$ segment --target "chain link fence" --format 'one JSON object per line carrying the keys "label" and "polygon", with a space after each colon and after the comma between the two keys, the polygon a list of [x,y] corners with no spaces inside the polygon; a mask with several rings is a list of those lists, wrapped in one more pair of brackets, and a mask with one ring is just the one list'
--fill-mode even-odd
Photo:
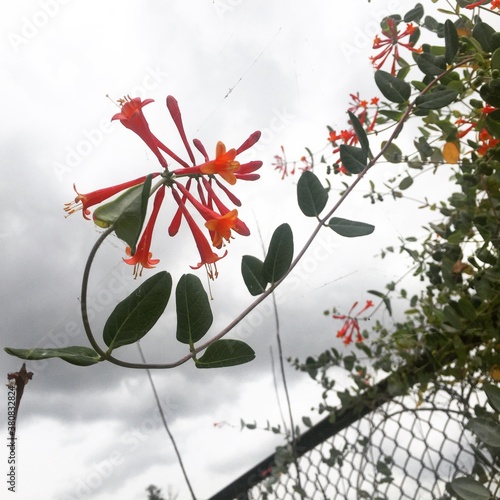
{"label": "chain link fence", "polygon": [[379,389],[359,405],[360,401],[354,401],[348,409],[340,410],[333,422],[326,419],[300,436],[297,445],[299,477],[292,459],[291,448],[285,446],[253,468],[210,500],[322,499],[418,500],[453,499],[447,485],[454,478],[470,474],[481,480],[490,491],[500,493],[499,457],[495,457],[479,446],[475,436],[467,428],[468,420],[475,415],[474,406],[485,407],[485,399],[483,392],[468,385],[439,386],[427,391],[420,401],[418,393],[387,398],[386,386],[380,385]]}

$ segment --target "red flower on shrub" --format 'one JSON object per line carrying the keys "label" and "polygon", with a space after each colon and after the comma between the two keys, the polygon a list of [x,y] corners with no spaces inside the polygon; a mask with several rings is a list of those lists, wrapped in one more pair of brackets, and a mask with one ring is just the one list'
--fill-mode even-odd
{"label": "red flower on shrub", "polygon": [[417,29],[412,23],[407,24],[405,29],[400,32],[397,28],[397,21],[391,17],[385,18],[386,28],[382,30],[382,37],[376,35],[373,44],[373,49],[383,49],[376,55],[369,58],[377,70],[381,69],[391,54],[393,55],[393,60],[391,68],[391,74],[396,75],[396,62],[401,59],[399,51],[399,47],[403,47],[413,52],[421,52],[421,49],[415,49],[413,41],[401,42],[404,37],[410,37],[416,33]]}
{"label": "red flower on shrub", "polygon": [[[157,192],[154,200],[152,212],[140,238],[134,255],[128,247],[125,262],[134,266],[134,276],[141,276],[143,268],[153,268],[160,260],[153,258],[150,250],[154,229],[161,206],[164,201],[166,187],[170,189],[178,208],[169,227],[169,233],[172,237],[178,232],[182,219],[186,221],[193,235],[201,260],[195,268],[205,265],[209,277],[213,279],[217,276],[216,262],[228,254],[218,255],[211,250],[211,245],[219,249],[232,238],[232,230],[244,236],[251,234],[247,226],[239,219],[237,210],[228,208],[214,191],[217,186],[231,202],[237,206],[242,204],[223,182],[233,186],[239,180],[257,180],[260,176],[256,172],[262,165],[262,161],[238,162],[237,156],[252,147],[259,139],[261,135],[260,131],[253,132],[239,147],[227,150],[225,145],[220,141],[216,144],[215,157],[211,160],[200,140],[194,139],[193,144],[203,157],[203,161],[197,162],[192,148],[187,139],[178,103],[171,95],[167,97],[166,104],[188,154],[189,160],[185,160],[171,150],[156,137],[151,131],[143,110],[146,105],[152,103],[152,98],[142,101],[139,97],[133,98],[127,97],[118,101],[122,110],[113,116],[111,120],[118,120],[142,139],[156,156],[163,170],[152,175],[161,179],[154,188]],[[90,219],[89,207],[99,204],[124,191],[145,182],[146,176],[128,182],[86,194],[77,193],[75,200],[66,204],[64,210],[69,214],[81,209],[85,218]],[[190,212],[187,203],[205,220],[204,229],[208,232],[209,240]],[[179,168],[170,169],[165,155],[178,164]],[[196,192],[189,191],[194,184]],[[177,193],[176,186],[182,194]]]}
{"label": "red flower on shrub", "polygon": [[356,336],[356,342],[363,342],[363,337],[360,330],[359,323],[359,316],[369,308],[374,306],[373,301],[367,300],[365,305],[353,318],[352,313],[359,303],[356,301],[351,308],[347,315],[342,315],[334,314],[331,316],[335,319],[341,319],[345,321],[342,327],[337,333],[337,338],[343,338],[344,344],[348,345],[353,341],[353,337]]}

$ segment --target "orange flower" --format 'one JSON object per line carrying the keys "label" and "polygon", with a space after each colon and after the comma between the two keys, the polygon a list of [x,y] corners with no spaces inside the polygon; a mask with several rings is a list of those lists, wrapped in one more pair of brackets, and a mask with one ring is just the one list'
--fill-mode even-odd
{"label": "orange flower", "polygon": [[153,207],[153,210],[147,225],[137,247],[136,251],[133,255],[129,246],[126,250],[127,255],[132,256],[128,259],[123,259],[126,264],[134,265],[134,277],[142,276],[142,271],[144,268],[149,269],[154,268],[159,263],[159,259],[152,259],[152,253],[150,249],[153,231],[159,211],[165,195],[165,187],[163,184],[159,189],[155,196]]}
{"label": "orange flower", "polygon": [[[208,201],[203,200],[203,204],[199,201],[180,183],[176,183],[176,185],[183,195],[181,202],[184,203],[188,199],[206,221],[205,226],[210,232],[213,246],[220,248],[224,243],[224,239],[229,242],[231,235],[231,230],[233,229],[240,234],[246,236],[250,234],[248,228],[238,217],[238,213],[236,209],[230,211],[219,199],[213,190],[209,182],[204,179],[204,185],[209,196]],[[214,203],[219,211],[219,213],[212,210]]]}
{"label": "orange flower", "polygon": [[486,128],[482,128],[479,132],[479,139],[481,142],[481,147],[477,151],[479,156],[484,156],[489,149],[494,147],[500,144],[500,139],[493,138]]}
{"label": "orange flower", "polygon": [[216,146],[216,156],[215,160],[210,161],[200,166],[200,172],[207,174],[218,174],[227,182],[233,186],[236,182],[236,177],[234,173],[238,171],[240,167],[240,163],[234,160],[238,152],[233,148],[226,152],[226,146],[220,140]]}
{"label": "orange flower", "polygon": [[208,241],[199,227],[187,209],[176,189],[172,185],[172,194],[189,226],[192,233],[202,261],[197,266],[190,266],[194,269],[198,269],[203,265],[205,265],[207,274],[211,280],[215,279],[218,275],[216,264],[217,261],[226,256],[227,251],[221,256],[219,256],[213,252]]}
{"label": "orange flower", "polygon": [[224,215],[207,221],[205,225],[212,235],[212,245],[219,248],[223,245],[223,240],[229,241],[231,237],[231,231],[236,225],[238,218],[238,213],[235,208]]}

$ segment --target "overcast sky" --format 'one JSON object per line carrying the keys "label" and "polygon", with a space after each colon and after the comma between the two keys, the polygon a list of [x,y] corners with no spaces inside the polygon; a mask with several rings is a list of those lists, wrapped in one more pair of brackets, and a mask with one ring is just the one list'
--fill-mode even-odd
{"label": "overcast sky", "polygon": [[[87,344],[78,314],[81,277],[86,258],[99,232],[78,213],[64,219],[63,204],[74,198],[72,183],[83,193],[160,170],[155,157],[135,135],[109,118],[118,111],[111,101],[127,95],[156,99],[144,109],[155,135],[185,158],[165,105],[166,95],[177,97],[189,138],[199,137],[212,155],[218,139],[235,148],[256,129],[264,133],[250,157],[264,161],[259,182],[236,183],[235,191],[244,203],[239,214],[253,232],[251,237],[232,240],[227,257],[219,265],[220,276],[212,286],[215,322],[209,334],[215,334],[252,301],[238,273],[242,254],[262,255],[259,229],[266,246],[276,226],[287,221],[293,228],[297,250],[315,224],[301,215],[295,201],[295,178],[281,181],[271,162],[284,144],[289,159],[301,157],[305,145],[318,152],[326,147],[327,125],[344,129],[350,92],[359,92],[367,100],[377,94],[368,57],[378,23],[383,16],[410,8],[403,0],[306,1],[264,0],[116,1],[29,0],[4,4],[0,41],[2,105],[1,136],[0,229],[3,257],[1,294],[3,347],[48,347]],[[104,364],[82,369],[55,359],[45,363],[27,363],[35,375],[25,391],[18,423],[18,498],[145,500],[148,484],[178,493],[181,500],[189,497],[171,445],[160,423],[146,373]],[[229,336],[249,343],[257,353],[256,361],[239,367],[209,371],[196,370],[192,364],[153,374],[162,402],[198,499],[207,498],[273,451],[280,440],[265,431],[239,431],[239,420],[280,423],[273,385],[270,348],[276,349],[271,302],[265,303]],[[402,269],[373,258],[382,246],[395,243],[400,235],[420,234],[424,214],[414,209],[410,227],[407,215],[389,202],[374,207],[357,195],[337,215],[376,224],[376,233],[362,240],[345,240],[325,230],[278,295],[285,356],[304,357],[343,344],[334,336],[339,325],[321,313],[332,306],[347,311],[355,300],[366,301],[368,289],[382,289],[385,283],[400,276]],[[92,321],[97,333],[114,306],[133,289],[132,268],[122,262],[124,244],[112,236],[100,250],[91,280]],[[175,282],[200,259],[189,233],[173,239],[165,235],[173,210],[171,203],[162,210],[153,242],[153,254],[161,259],[157,269],[170,271]],[[183,356],[185,347],[175,343],[175,318],[171,303],[164,317],[142,343],[148,361],[169,362]],[[320,391],[310,379],[288,370],[296,419],[319,401]],[[17,371],[23,362],[1,352],[3,373]],[[124,347],[121,358],[139,361],[136,347]],[[381,182],[394,172],[388,168],[371,174]],[[0,415],[2,434],[6,438],[6,403]],[[223,420],[235,426],[213,427]],[[197,274],[205,282],[203,269]],[[154,273],[146,270],[143,279]]]}

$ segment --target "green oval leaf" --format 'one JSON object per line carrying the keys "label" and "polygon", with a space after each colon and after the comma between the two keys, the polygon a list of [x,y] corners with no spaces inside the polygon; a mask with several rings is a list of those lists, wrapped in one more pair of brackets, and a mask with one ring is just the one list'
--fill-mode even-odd
{"label": "green oval leaf", "polygon": [[314,173],[310,171],[304,171],[300,177],[297,186],[297,195],[299,207],[304,214],[309,217],[318,217],[321,212],[324,208],[328,200],[328,193]]}
{"label": "green oval leaf", "polygon": [[[391,163],[397,163],[401,162],[403,158],[403,154],[399,147],[394,143],[390,143],[384,151],[383,155],[385,159]],[[383,149],[385,148],[387,141],[383,141],[381,145]]]}
{"label": "green oval leaf", "polygon": [[475,480],[471,478],[465,477],[460,477],[462,478],[457,478],[451,481],[450,485],[453,491],[458,495],[460,499],[465,500],[488,500],[492,498],[490,493],[482,484]]}
{"label": "green oval leaf", "polygon": [[413,183],[414,182],[412,177],[410,176],[406,176],[408,177],[403,178],[399,184],[399,186],[398,186],[400,190],[405,190],[409,188]]}
{"label": "green oval leaf", "polygon": [[426,16],[424,19],[424,26],[429,30],[437,33],[440,29],[441,25],[442,24],[437,21],[431,16]]}
{"label": "green oval leaf", "polygon": [[139,341],[155,324],[162,314],[169,300],[172,286],[172,279],[169,273],[162,271],[148,279],[126,298],[117,305],[109,317],[104,327],[103,334],[103,340],[110,350]]}
{"label": "green oval leaf", "polygon": [[152,175],[149,175],[143,184],[130,188],[116,199],[97,208],[94,212],[93,217],[94,223],[100,227],[107,228],[114,224],[114,230],[117,236],[128,244],[131,250],[131,256],[135,253],[136,246],[143,226],[147,211],[147,205],[151,187]]}
{"label": "green oval leaf", "polygon": [[379,70],[375,72],[375,83],[383,95],[392,102],[401,103],[405,103],[409,98],[411,94],[411,86],[406,82],[401,80],[387,72]]}
{"label": "green oval leaf", "polygon": [[446,62],[444,56],[436,56],[432,54],[425,52],[415,57],[416,63],[419,68],[425,75],[434,76],[441,74],[442,72],[446,70]]}
{"label": "green oval leaf", "polygon": [[419,95],[416,100],[416,104],[419,109],[426,110],[439,109],[448,105],[452,103],[458,96],[458,92],[454,90],[448,89],[442,89],[440,90],[436,90],[431,93]]}
{"label": "green oval leaf", "polygon": [[368,156],[370,152],[368,138],[366,132],[363,127],[363,126],[357,116],[350,111],[348,113],[351,123],[359,141],[361,147]]}
{"label": "green oval leaf", "polygon": [[25,360],[41,360],[51,358],[59,358],[71,364],[79,366],[89,366],[98,363],[100,360],[100,356],[91,348],[80,346],[70,346],[72,347],[60,348],[51,348],[45,349],[41,348],[25,349],[5,348],[4,350],[9,354]]}
{"label": "green oval leaf", "polygon": [[242,259],[241,270],[243,279],[248,290],[252,296],[259,295],[264,292],[267,285],[266,281],[262,275],[263,262],[259,259],[253,256],[248,255],[244,255]]}
{"label": "green oval leaf", "polygon": [[219,368],[240,365],[252,361],[255,357],[255,353],[253,349],[245,343],[239,340],[229,339],[221,339],[223,340],[218,340],[209,345],[202,357],[195,361],[195,365],[199,368]]}
{"label": "green oval leaf", "polygon": [[485,121],[485,125],[488,131],[492,136],[496,138],[500,138],[500,110],[496,110],[487,114]]}
{"label": "green oval leaf", "polygon": [[445,47],[445,59],[448,64],[452,63],[454,60],[459,48],[459,40],[457,30],[453,22],[449,19],[445,21],[444,27]]}
{"label": "green oval leaf", "polygon": [[500,48],[497,48],[492,54],[490,63],[491,67],[492,70],[496,69],[500,70]]}
{"label": "green oval leaf", "polygon": [[500,424],[487,417],[477,417],[469,421],[468,427],[476,434],[479,439],[489,446],[497,448],[500,448]]}
{"label": "green oval leaf", "polygon": [[367,163],[367,156],[366,152],[362,149],[357,147],[344,144],[340,144],[340,156],[342,163],[348,172],[352,174],[358,174],[362,172],[365,168]]}
{"label": "green oval leaf", "polygon": [[403,19],[405,23],[409,23],[413,21],[418,21],[422,18],[424,14],[424,10],[422,4],[418,3],[415,6],[404,15]]}
{"label": "green oval leaf", "polygon": [[484,385],[484,390],[487,396],[488,400],[489,403],[496,412],[500,413],[500,388],[494,385],[486,385],[485,387]]}
{"label": "green oval leaf", "polygon": [[486,83],[480,88],[480,95],[482,99],[492,106],[496,107],[500,107],[500,79],[493,79]]}
{"label": "green oval leaf", "polygon": [[479,42],[481,46],[484,51],[489,52],[492,50],[492,45],[491,43],[492,39],[492,35],[496,32],[493,28],[486,23],[482,22],[478,22],[474,27],[472,33],[473,38]]}
{"label": "green oval leaf", "polygon": [[279,226],[274,232],[270,242],[269,249],[263,264],[262,273],[263,278],[268,283],[274,283],[278,281],[285,275],[289,268],[292,261],[294,248],[293,243],[293,234],[289,225],[285,223]]}
{"label": "green oval leaf", "polygon": [[385,116],[390,119],[397,122],[398,121],[402,118],[404,113],[402,111],[388,110],[384,110],[380,109],[379,111],[379,115],[381,115]]}
{"label": "green oval leaf", "polygon": [[460,315],[464,318],[468,320],[474,320],[477,315],[476,310],[470,300],[464,297],[461,297],[458,302],[458,311]]}
{"label": "green oval leaf", "polygon": [[181,277],[176,289],[176,301],[177,323],[176,337],[178,341],[192,346],[206,334],[212,325],[213,317],[208,297],[200,280],[196,275],[188,274]]}
{"label": "green oval leaf", "polygon": [[340,218],[335,217],[330,220],[328,224],[330,228],[338,234],[345,237],[356,237],[368,235],[374,232],[375,226],[366,223]]}

